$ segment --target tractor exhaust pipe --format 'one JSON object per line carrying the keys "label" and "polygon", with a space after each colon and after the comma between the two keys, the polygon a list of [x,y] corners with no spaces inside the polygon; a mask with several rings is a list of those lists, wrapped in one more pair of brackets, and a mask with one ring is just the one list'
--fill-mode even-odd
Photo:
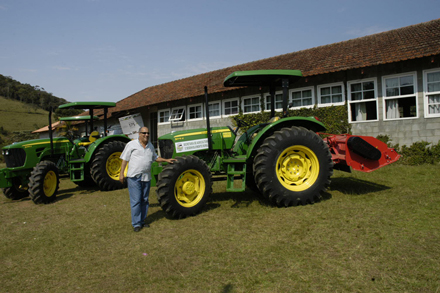
{"label": "tractor exhaust pipe", "polygon": [[49,129],[50,145],[51,152],[51,156],[52,158],[54,154],[53,145],[53,139],[52,122],[52,115],[53,107],[51,106],[49,110]]}
{"label": "tractor exhaust pipe", "polygon": [[212,150],[212,140],[210,126],[209,106],[208,99],[208,91],[207,86],[204,87],[205,97],[205,107],[207,126],[208,145],[209,152],[210,151]]}

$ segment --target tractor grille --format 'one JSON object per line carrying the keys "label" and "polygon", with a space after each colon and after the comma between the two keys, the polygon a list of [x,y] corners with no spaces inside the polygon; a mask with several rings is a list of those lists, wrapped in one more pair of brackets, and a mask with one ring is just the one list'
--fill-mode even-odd
{"label": "tractor grille", "polygon": [[172,140],[159,140],[159,144],[160,154],[161,157],[167,159],[172,158],[174,150],[174,144]]}
{"label": "tractor grille", "polygon": [[[26,156],[24,149],[7,149],[9,150],[4,150],[4,156],[7,168],[21,167],[25,164]],[[5,152],[8,152],[8,155],[5,154]]]}

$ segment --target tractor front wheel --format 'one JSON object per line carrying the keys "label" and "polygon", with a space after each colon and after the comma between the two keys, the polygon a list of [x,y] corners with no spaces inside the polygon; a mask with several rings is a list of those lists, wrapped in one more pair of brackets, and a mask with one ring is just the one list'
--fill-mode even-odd
{"label": "tractor front wheel", "polygon": [[14,186],[2,189],[3,192],[6,198],[13,200],[18,200],[23,198],[29,196],[29,194],[27,186],[25,187],[20,184],[20,181],[17,177],[16,180],[13,180],[12,185]]}
{"label": "tractor front wheel", "polygon": [[42,203],[47,204],[55,201],[57,192],[59,187],[59,171],[55,163],[51,161],[42,161],[36,165],[31,173],[30,177],[29,188],[29,192],[30,196],[34,203],[38,204]]}
{"label": "tractor front wheel", "polygon": [[253,167],[255,176],[255,180],[259,189],[263,194],[267,198],[274,204],[281,207],[310,204],[318,201],[322,198],[320,193],[330,184],[330,178],[333,173],[333,161],[328,147],[322,139],[315,133],[302,127],[293,127],[289,128],[284,128],[265,139],[265,140],[259,149],[255,158]]}
{"label": "tractor front wheel", "polygon": [[122,184],[119,180],[119,176],[122,162],[120,156],[123,151],[125,147],[125,143],[120,141],[113,141],[106,144],[98,150],[92,161],[91,168],[91,175],[93,179],[101,190],[106,191],[114,190],[124,188],[126,184]]}
{"label": "tractor front wheel", "polygon": [[158,200],[163,210],[172,217],[179,219],[194,215],[200,212],[206,203],[212,191],[212,186],[211,173],[208,167],[204,161],[195,156],[191,155],[187,156],[178,157],[174,163],[166,165],[163,170],[159,175],[157,186],[157,194]]}

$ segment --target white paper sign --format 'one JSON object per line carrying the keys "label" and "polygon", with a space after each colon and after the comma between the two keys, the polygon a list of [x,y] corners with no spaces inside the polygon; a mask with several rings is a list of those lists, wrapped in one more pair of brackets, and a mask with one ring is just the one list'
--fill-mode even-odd
{"label": "white paper sign", "polygon": [[208,149],[208,140],[206,137],[205,139],[201,139],[183,142],[176,142],[175,147],[176,145],[176,153],[188,152],[191,151]]}
{"label": "white paper sign", "polygon": [[128,135],[129,138],[133,139],[138,138],[138,132],[140,128],[144,126],[142,117],[140,113],[136,113],[138,114],[135,114],[119,118],[119,120],[122,130],[123,134]]}

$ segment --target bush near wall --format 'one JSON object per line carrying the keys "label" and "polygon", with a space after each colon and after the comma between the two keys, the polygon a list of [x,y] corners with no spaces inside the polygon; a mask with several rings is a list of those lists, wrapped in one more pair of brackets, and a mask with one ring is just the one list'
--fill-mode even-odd
{"label": "bush near wall", "polygon": [[440,142],[433,144],[429,142],[424,141],[416,142],[409,146],[404,145],[399,147],[399,144],[393,145],[390,143],[390,139],[388,135],[380,135],[376,137],[382,141],[388,144],[388,146],[396,149],[396,151],[402,156],[397,163],[408,165],[434,164],[435,164],[440,162]]}
{"label": "bush near wall", "polygon": [[[304,108],[296,110],[288,110],[288,117],[294,116],[313,117],[317,117],[327,128],[326,132],[329,133],[336,134],[351,133],[351,127],[348,121],[348,115],[347,108],[344,104],[344,106],[333,106],[320,108],[316,107],[310,108]],[[248,126],[242,126],[241,129],[244,132],[250,127],[258,124],[267,122],[270,118],[270,112],[262,112],[254,114],[241,114],[234,116],[240,119],[250,125]],[[282,117],[282,112],[275,112],[275,116]],[[236,126],[236,122],[232,119],[235,126]]]}

